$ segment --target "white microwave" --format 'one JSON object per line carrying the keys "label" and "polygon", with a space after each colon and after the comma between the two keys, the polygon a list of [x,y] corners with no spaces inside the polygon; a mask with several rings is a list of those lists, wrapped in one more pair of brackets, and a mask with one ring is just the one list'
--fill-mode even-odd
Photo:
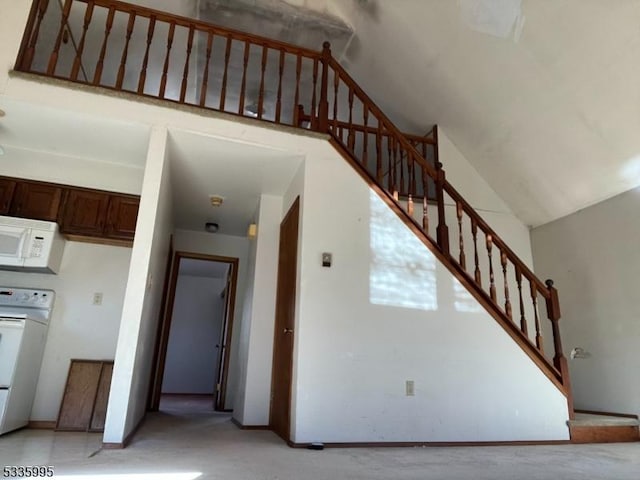
{"label": "white microwave", "polygon": [[0,216],[0,270],[6,270],[48,273],[57,273],[60,267],[65,243],[56,223],[29,219]]}

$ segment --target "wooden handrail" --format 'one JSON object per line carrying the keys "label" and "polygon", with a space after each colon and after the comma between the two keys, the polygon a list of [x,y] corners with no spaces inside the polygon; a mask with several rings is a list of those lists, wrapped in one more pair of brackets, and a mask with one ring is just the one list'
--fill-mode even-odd
{"label": "wooden handrail", "polygon": [[393,137],[403,145],[407,151],[412,153],[415,157],[414,161],[417,161],[427,172],[431,178],[435,178],[437,174],[435,169],[430,165],[422,157],[409,142],[395,125],[391,121],[379,108],[364,91],[337,61],[332,57],[330,63],[332,69],[337,72],[341,79],[352,88],[357,95],[367,106],[370,113],[377,117],[379,122],[381,122],[386,130],[391,133]]}
{"label": "wooden handrail", "polygon": [[[374,135],[377,133],[377,128],[368,126],[364,126],[356,123],[350,125],[348,122],[337,120],[337,127],[346,129],[349,128],[359,132]],[[405,138],[411,142],[420,143],[424,143],[430,145],[437,145],[437,141],[431,136],[432,132],[427,133],[429,134],[423,135],[405,133],[401,133]],[[311,123],[313,120],[312,115],[305,114],[303,109],[299,115],[299,123],[307,122]],[[383,135],[391,135],[390,131],[389,133],[383,133]]]}
{"label": "wooden handrail", "polygon": [[155,17],[157,22],[175,23],[176,26],[181,26],[187,28],[193,27],[198,30],[209,32],[222,36],[227,36],[240,41],[248,41],[253,44],[264,45],[274,49],[281,49],[288,53],[297,55],[298,54],[311,58],[320,58],[320,52],[314,50],[258,35],[250,34],[237,30],[225,27],[221,27],[214,24],[183,16],[168,13],[148,7],[135,5],[118,0],[74,0],[72,1],[89,4],[90,2],[96,6],[107,8],[113,8],[118,11],[128,13],[132,13],[138,16],[148,18]]}
{"label": "wooden handrail", "polygon": [[550,293],[547,287],[511,249],[507,245],[483,219],[452,185],[447,181],[444,185],[445,192],[457,203],[461,204],[466,214],[475,221],[478,226],[487,234],[492,236],[494,244],[502,251],[506,253],[510,261],[519,268],[521,272],[528,280],[533,281],[540,292],[546,299],[550,298]]}

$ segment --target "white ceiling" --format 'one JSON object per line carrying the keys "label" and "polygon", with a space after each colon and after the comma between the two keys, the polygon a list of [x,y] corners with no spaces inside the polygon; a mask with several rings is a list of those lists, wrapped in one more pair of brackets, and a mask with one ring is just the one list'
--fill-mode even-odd
{"label": "white ceiling", "polygon": [[640,181],[640,0],[395,0],[329,0],[330,8],[353,25],[356,35],[343,61],[360,84],[401,127],[421,133],[434,123],[440,124],[459,149],[526,224],[537,226],[639,185]]}
{"label": "white ceiling", "polygon": [[185,258],[180,258],[179,275],[186,275],[199,277],[216,278],[222,279],[226,277],[229,266],[229,264],[220,262]]}
{"label": "white ceiling", "polygon": [[43,155],[63,156],[92,161],[140,168],[144,168],[148,146],[149,130],[148,126],[105,119],[104,117],[91,116],[63,110],[44,107],[31,103],[22,102],[3,96],[0,100],[0,108],[7,114],[0,118],[0,146],[13,154],[0,157],[0,161],[20,161],[24,156]]}
{"label": "white ceiling", "polygon": [[[204,230],[204,224],[209,221],[219,223],[219,234],[246,236],[248,225],[254,220],[261,194],[282,196],[286,191],[303,159],[300,155],[253,145],[240,143],[214,137],[188,132],[171,130],[169,142],[169,153],[173,194],[174,222],[177,229]],[[209,198],[212,194],[224,196],[224,204],[220,207],[212,207]]]}

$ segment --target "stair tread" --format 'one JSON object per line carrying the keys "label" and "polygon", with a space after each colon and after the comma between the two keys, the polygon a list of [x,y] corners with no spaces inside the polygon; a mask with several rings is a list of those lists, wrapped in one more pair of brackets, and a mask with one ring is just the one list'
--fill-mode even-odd
{"label": "stair tread", "polygon": [[587,414],[581,413],[575,413],[575,420],[571,420],[567,423],[573,427],[596,427],[600,426],[604,427],[615,426],[640,426],[640,421],[636,418],[621,417],[608,415]]}

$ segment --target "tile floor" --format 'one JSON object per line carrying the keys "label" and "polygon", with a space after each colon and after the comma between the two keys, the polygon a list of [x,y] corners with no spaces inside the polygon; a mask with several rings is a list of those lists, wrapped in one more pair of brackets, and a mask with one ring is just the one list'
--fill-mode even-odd
{"label": "tile floor", "polygon": [[161,404],[163,411],[150,415],[130,446],[123,450],[101,450],[101,434],[68,433],[38,430],[23,430],[0,437],[0,468],[9,465],[51,465],[55,467],[56,477],[65,480],[194,480],[198,479],[253,480],[434,479],[476,479],[481,480],[516,479],[593,480],[597,479],[640,480],[640,443],[622,444],[514,447],[377,448],[309,450],[289,448],[270,431],[243,431],[232,425],[229,414],[217,414],[201,402],[181,405],[179,401]]}

